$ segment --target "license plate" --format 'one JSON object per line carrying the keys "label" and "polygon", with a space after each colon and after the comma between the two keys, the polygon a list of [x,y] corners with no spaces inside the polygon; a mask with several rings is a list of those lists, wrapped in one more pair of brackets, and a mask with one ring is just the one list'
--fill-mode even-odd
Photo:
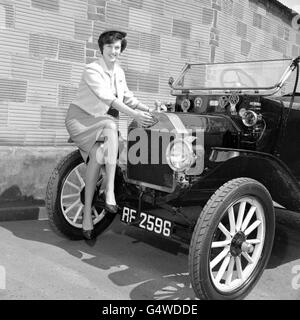
{"label": "license plate", "polygon": [[[141,212],[140,214],[141,220],[138,225],[141,229],[144,229],[148,231],[153,232],[157,234],[162,235],[166,237],[170,237],[172,228],[172,222],[163,218],[158,217],[150,214],[149,213]],[[137,210],[126,207],[123,207],[123,210],[121,214],[120,220],[125,223],[128,224],[134,222],[137,216],[138,215]]]}

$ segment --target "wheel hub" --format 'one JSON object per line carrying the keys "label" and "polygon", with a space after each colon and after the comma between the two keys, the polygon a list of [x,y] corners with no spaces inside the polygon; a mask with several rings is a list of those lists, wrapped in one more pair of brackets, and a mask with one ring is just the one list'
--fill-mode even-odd
{"label": "wheel hub", "polygon": [[231,242],[231,244],[230,251],[233,256],[238,256],[242,253],[243,249],[246,246],[244,245],[246,242],[246,238],[245,234],[241,231],[240,231],[236,233]]}

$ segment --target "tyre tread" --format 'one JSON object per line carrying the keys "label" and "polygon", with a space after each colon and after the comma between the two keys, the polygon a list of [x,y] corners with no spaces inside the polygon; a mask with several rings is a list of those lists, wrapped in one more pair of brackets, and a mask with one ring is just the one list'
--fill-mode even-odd
{"label": "tyre tread", "polygon": [[205,241],[204,243],[203,238],[207,233],[208,229],[214,216],[215,211],[222,203],[224,197],[235,190],[240,187],[244,184],[251,183],[258,183],[264,188],[267,193],[269,193],[267,189],[261,184],[257,181],[253,179],[244,177],[240,177],[229,181],[224,184],[218,189],[215,192],[208,201],[201,212],[197,222],[191,239],[189,253],[189,269],[193,287],[197,295],[201,299],[209,299],[209,294],[203,288],[206,286],[200,285],[207,279],[200,279],[200,272],[198,272],[201,266],[200,262],[204,257],[203,250],[205,246]]}
{"label": "tyre tread", "polygon": [[46,208],[50,224],[52,228],[58,235],[66,237],[65,236],[65,232],[61,229],[57,223],[55,223],[55,209],[56,197],[54,201],[54,194],[53,190],[55,189],[57,182],[56,182],[59,176],[59,174],[63,167],[67,165],[70,162],[75,160],[79,157],[81,157],[80,152],[79,150],[75,150],[66,156],[57,164],[52,173],[49,180],[48,184],[47,184],[45,201],[46,203]]}

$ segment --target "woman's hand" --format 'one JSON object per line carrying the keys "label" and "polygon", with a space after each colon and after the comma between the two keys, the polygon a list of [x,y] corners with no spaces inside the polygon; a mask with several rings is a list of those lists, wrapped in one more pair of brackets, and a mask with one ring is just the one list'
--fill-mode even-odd
{"label": "woman's hand", "polygon": [[154,124],[154,121],[150,113],[138,110],[136,112],[136,116],[134,117],[137,122],[143,127],[148,127]]}

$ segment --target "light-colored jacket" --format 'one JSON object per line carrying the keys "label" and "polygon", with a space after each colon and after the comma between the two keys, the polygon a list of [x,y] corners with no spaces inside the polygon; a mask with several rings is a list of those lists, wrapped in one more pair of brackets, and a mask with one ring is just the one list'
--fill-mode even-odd
{"label": "light-colored jacket", "polygon": [[[109,109],[112,103],[116,99],[111,86],[111,76],[102,57],[100,57],[97,61],[87,64],[83,73],[81,79],[75,100],[71,102],[81,108],[88,113],[96,117],[97,116],[105,115]],[[132,92],[128,89],[124,72],[120,65],[116,62],[114,69],[115,79],[115,83],[117,94],[117,98],[124,102],[128,106],[135,109],[139,103],[138,99],[135,98]]]}

